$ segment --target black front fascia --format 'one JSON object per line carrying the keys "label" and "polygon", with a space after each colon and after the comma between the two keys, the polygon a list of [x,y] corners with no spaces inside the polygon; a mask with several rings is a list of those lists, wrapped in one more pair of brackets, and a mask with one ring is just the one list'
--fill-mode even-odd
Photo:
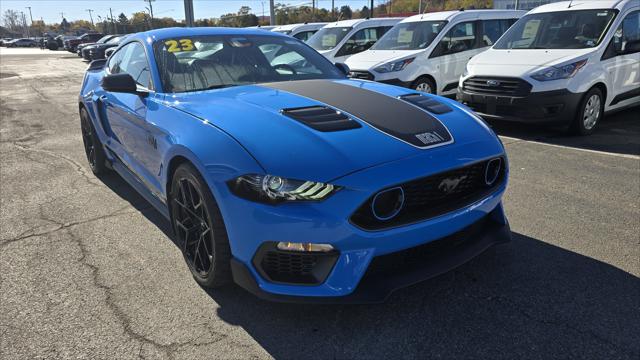
{"label": "black front fascia", "polygon": [[417,147],[424,148],[450,143],[454,140],[451,135],[441,122],[429,113],[411,104],[393,97],[359,87],[328,80],[305,80],[299,81],[268,83],[259,85],[269,88],[288,92],[315,100],[350,114],[387,134]]}

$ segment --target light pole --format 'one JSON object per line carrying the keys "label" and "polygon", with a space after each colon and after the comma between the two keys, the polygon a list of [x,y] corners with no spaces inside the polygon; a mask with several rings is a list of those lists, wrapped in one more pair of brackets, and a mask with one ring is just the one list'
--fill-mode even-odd
{"label": "light pole", "polygon": [[92,12],[95,10],[90,9],[86,9],[86,10],[89,14],[90,15],[90,19],[92,27],[95,27],[94,22],[92,16]]}
{"label": "light pole", "polygon": [[33,25],[33,19],[32,15],[31,8],[30,6],[25,7],[29,10],[30,20],[31,21],[30,26],[31,28]]}
{"label": "light pole", "polygon": [[193,4],[193,0],[184,0],[185,16],[185,21],[187,26],[189,27],[193,27],[194,25],[194,17]]}
{"label": "light pole", "polygon": [[275,13],[274,4],[274,0],[270,0],[270,25],[276,25]]}

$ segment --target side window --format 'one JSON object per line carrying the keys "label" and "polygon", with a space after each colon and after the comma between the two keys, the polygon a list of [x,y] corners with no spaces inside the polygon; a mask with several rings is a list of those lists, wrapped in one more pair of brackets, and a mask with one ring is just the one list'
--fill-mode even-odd
{"label": "side window", "polygon": [[118,51],[114,53],[113,53],[111,57],[109,57],[108,67],[109,73],[114,74],[121,73],[120,65],[121,65],[124,55],[129,45],[127,45]]}
{"label": "side window", "polygon": [[382,27],[368,28],[359,30],[349,38],[335,56],[342,56],[355,54],[369,49],[384,33],[391,28],[387,26]]}
{"label": "side window", "polygon": [[475,48],[476,40],[476,22],[464,22],[455,25],[447,32],[438,45],[439,47],[438,55],[444,55],[453,54],[473,49]]}
{"label": "side window", "polygon": [[294,37],[302,41],[305,41],[309,39],[316,31],[315,30],[313,31],[305,31],[295,34]]}
{"label": "side window", "polygon": [[109,62],[109,70],[111,74],[123,73],[127,73],[132,76],[135,81],[142,86],[151,89],[152,87],[150,76],[150,72],[148,63],[143,45],[137,42],[133,42],[120,49],[117,53],[113,54]]}
{"label": "side window", "polygon": [[635,11],[625,17],[621,25],[614,35],[613,41],[618,43],[614,45],[618,53],[627,54],[640,52],[640,11]]}
{"label": "side window", "polygon": [[488,46],[492,46],[506,31],[514,22],[512,19],[501,19],[499,20],[486,20],[482,21],[482,42],[481,46],[485,47]]}

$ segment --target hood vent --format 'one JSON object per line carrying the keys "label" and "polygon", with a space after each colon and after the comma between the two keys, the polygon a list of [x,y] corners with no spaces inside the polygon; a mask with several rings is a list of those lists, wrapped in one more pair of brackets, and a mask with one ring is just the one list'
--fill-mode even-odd
{"label": "hood vent", "polygon": [[417,94],[409,94],[398,97],[402,100],[410,103],[418,107],[430,112],[434,114],[442,114],[447,113],[453,111],[450,107],[430,97]]}
{"label": "hood vent", "polygon": [[360,128],[360,124],[341,112],[331,108],[323,106],[309,106],[311,107],[291,108],[281,110],[281,113],[310,127],[318,131],[327,132],[337,131]]}

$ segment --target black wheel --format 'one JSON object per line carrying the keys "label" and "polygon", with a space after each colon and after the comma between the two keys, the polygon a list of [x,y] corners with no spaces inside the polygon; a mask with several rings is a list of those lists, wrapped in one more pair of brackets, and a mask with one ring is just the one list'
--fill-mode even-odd
{"label": "black wheel", "polygon": [[604,97],[602,91],[598,88],[593,88],[587,92],[581,101],[578,108],[577,114],[569,129],[572,134],[579,135],[588,135],[594,132],[602,118],[604,113]]}
{"label": "black wheel", "polygon": [[220,211],[206,183],[196,169],[191,164],[182,164],[176,170],[173,176],[169,198],[172,223],[177,242],[181,249],[185,259],[194,278],[201,286],[211,288],[219,287],[229,283],[231,278],[229,262],[231,255],[227,233]]}
{"label": "black wheel", "polygon": [[85,108],[80,109],[81,127],[82,135],[86,156],[92,171],[96,175],[100,175],[105,173],[109,170],[106,164],[106,156],[102,145],[95,132],[95,129]]}
{"label": "black wheel", "polygon": [[436,94],[436,86],[433,80],[432,81],[429,77],[423,76],[421,77],[420,77],[414,81],[411,87],[416,90],[432,94]]}

